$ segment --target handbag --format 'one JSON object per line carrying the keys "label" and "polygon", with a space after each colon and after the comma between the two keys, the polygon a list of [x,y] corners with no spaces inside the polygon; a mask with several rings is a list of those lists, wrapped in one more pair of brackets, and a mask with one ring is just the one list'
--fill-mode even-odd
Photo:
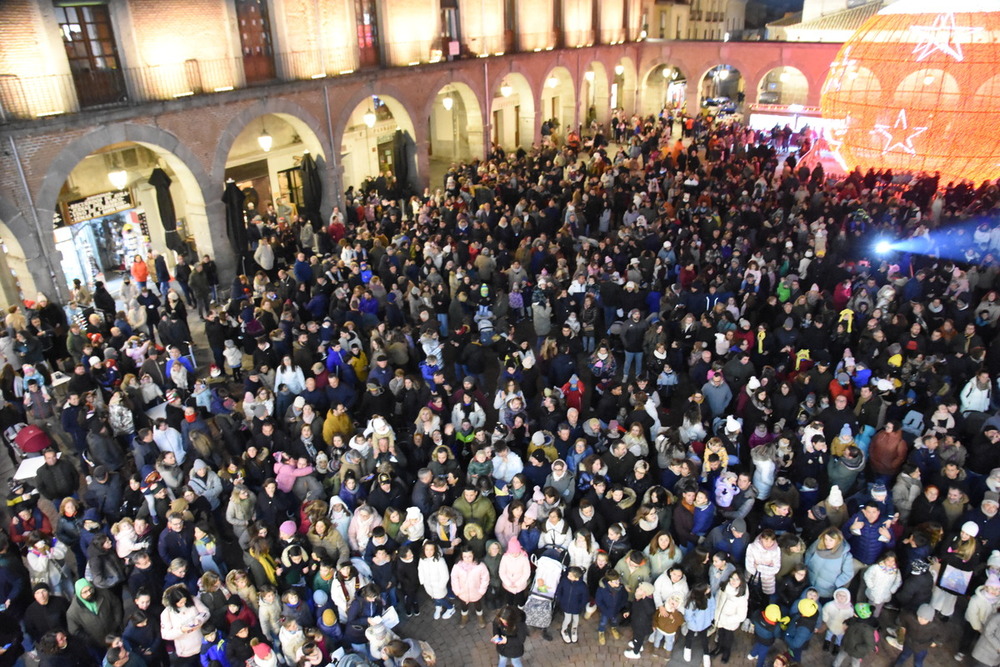
{"label": "handbag", "polygon": [[756,611],[761,611],[769,604],[769,597],[763,592],[761,578],[759,573],[752,576],[748,582],[749,598],[749,609]]}

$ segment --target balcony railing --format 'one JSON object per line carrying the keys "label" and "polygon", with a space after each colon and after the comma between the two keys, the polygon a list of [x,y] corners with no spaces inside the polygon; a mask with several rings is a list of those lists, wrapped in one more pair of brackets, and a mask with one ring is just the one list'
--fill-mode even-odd
{"label": "balcony railing", "polygon": [[[0,73],[0,123],[77,113],[88,110],[138,106],[149,103],[211,94],[283,81],[300,81],[349,74],[362,68],[358,51],[353,45],[342,49],[293,51],[276,55],[274,61],[274,79],[248,82],[242,57],[213,60],[189,60],[168,64],[86,73],[27,76]],[[560,42],[555,31],[516,34],[505,30],[501,35],[485,39],[478,44],[471,40],[456,46],[442,37],[405,42],[382,43],[380,61],[386,67],[408,66],[445,60],[519,52],[528,53],[555,49]],[[598,44],[617,44],[628,40],[625,28],[610,28],[597,31],[576,31],[563,34],[564,48],[577,48]]]}

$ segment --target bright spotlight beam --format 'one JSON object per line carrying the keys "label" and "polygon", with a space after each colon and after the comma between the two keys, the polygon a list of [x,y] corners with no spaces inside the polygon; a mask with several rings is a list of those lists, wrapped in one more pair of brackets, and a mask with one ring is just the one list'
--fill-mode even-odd
{"label": "bright spotlight beam", "polygon": [[883,255],[887,254],[892,251],[892,243],[888,241],[883,240],[878,242],[875,247],[875,252],[878,254]]}

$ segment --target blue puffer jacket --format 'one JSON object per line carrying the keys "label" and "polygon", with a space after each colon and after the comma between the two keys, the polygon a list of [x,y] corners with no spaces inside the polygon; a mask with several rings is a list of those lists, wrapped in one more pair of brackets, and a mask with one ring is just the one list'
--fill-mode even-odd
{"label": "blue puffer jacket", "polygon": [[[894,543],[894,538],[890,530],[890,540],[886,542],[881,541],[879,531],[885,518],[881,516],[876,524],[869,524],[860,510],[845,522],[844,526],[853,557],[867,565],[872,565],[885,550],[892,547]],[[864,524],[859,534],[854,534],[850,529],[857,519]]]}
{"label": "blue puffer jacket", "polygon": [[564,577],[557,588],[555,599],[562,611],[567,614],[578,614],[583,613],[589,600],[589,591],[586,584],[583,580],[571,581],[568,577]]}
{"label": "blue puffer jacket", "polygon": [[624,609],[628,599],[628,594],[623,585],[616,587],[608,585],[606,579],[602,579],[599,585],[596,596],[596,603],[599,610],[602,615],[608,617],[613,618]]}
{"label": "blue puffer jacket", "polygon": [[784,639],[790,649],[796,650],[800,650],[806,645],[813,634],[816,626],[816,617],[809,618],[805,618],[796,613],[792,616],[789,624],[784,632]]}
{"label": "blue puffer jacket", "polygon": [[816,549],[820,541],[816,541],[808,549],[805,556],[804,562],[808,569],[810,584],[817,589],[821,598],[831,598],[836,589],[847,585],[854,576],[854,565],[850,547],[847,543],[842,541],[839,547],[833,551]]}

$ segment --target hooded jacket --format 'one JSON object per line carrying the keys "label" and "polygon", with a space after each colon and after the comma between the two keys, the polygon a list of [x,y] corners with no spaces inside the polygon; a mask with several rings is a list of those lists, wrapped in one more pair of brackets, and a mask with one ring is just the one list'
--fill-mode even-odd
{"label": "hooded jacket", "polygon": [[442,556],[437,558],[421,558],[418,564],[418,574],[419,580],[429,597],[436,600],[446,598],[448,594],[449,574],[447,564]]}
{"label": "hooded jacket", "polygon": [[482,599],[489,587],[490,577],[487,567],[482,562],[467,563],[463,560],[459,560],[452,569],[450,581],[453,593],[459,599],[466,603],[473,603]]}
{"label": "hooded jacket", "polygon": [[531,575],[531,563],[523,548],[518,540],[512,539],[509,544],[506,552],[501,558],[499,568],[499,574],[503,588],[514,595],[527,589]]}
{"label": "hooded jacket", "polygon": [[616,588],[609,585],[605,576],[599,583],[596,598],[596,604],[602,616],[614,619],[625,607],[628,601],[628,593],[623,584]]}

